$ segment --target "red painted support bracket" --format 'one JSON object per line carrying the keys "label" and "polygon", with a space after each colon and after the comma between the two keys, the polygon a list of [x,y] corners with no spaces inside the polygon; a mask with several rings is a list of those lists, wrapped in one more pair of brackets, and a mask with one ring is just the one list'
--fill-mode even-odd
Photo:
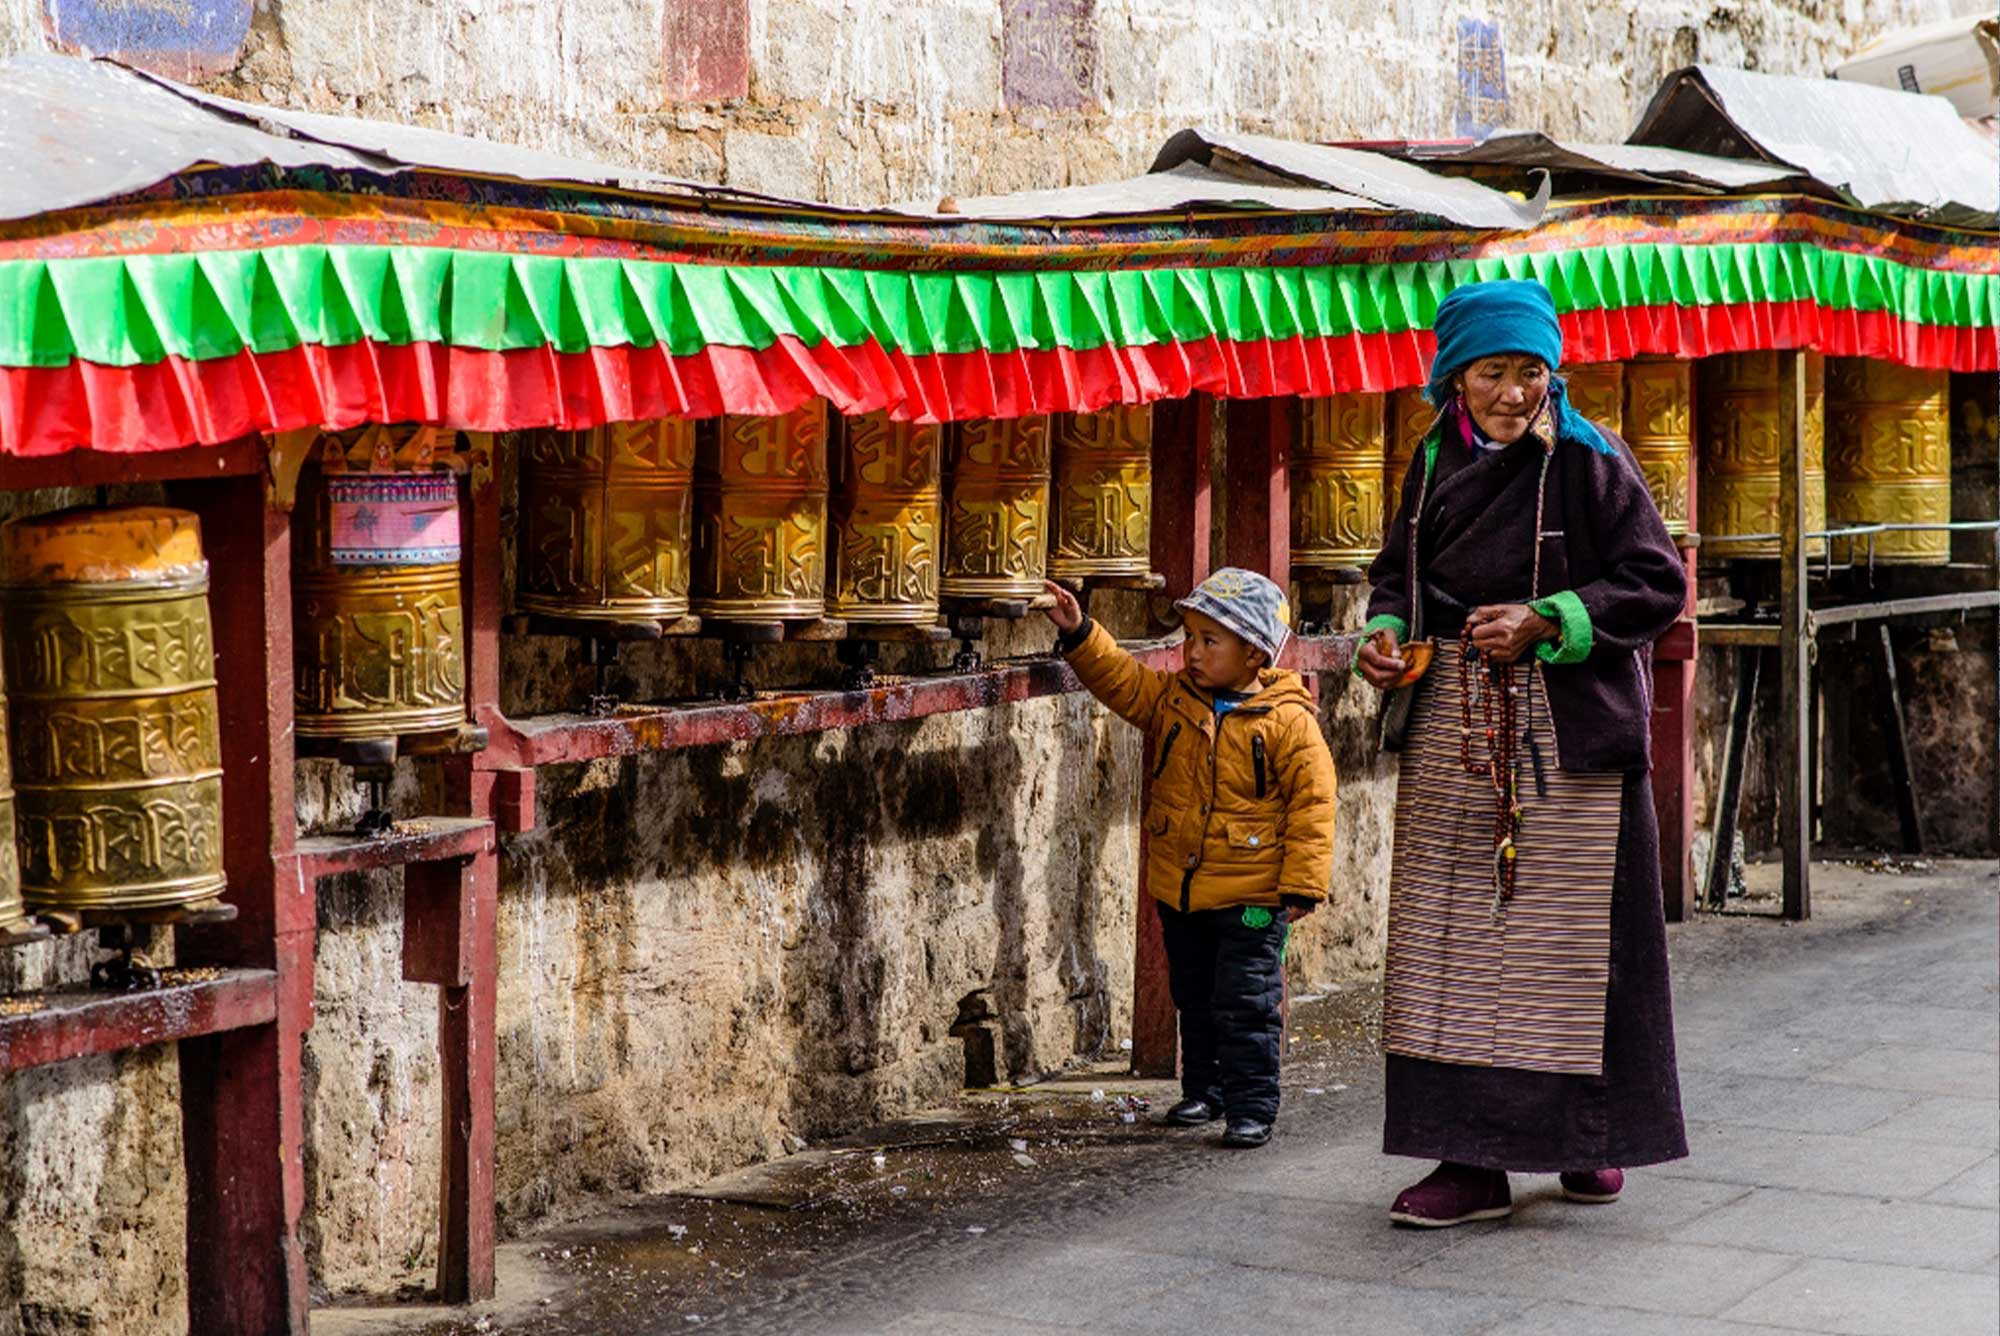
{"label": "red painted support bracket", "polygon": [[482,818],[428,817],[399,823],[394,829],[374,836],[326,835],[300,839],[297,848],[304,877],[312,879],[373,868],[409,865],[467,857],[492,851],[495,846],[495,823]]}
{"label": "red painted support bracket", "polygon": [[170,983],[156,990],[132,994],[68,991],[26,995],[43,1003],[40,1011],[0,1016],[0,1075],[35,1066],[166,1042],[197,1038],[274,1021],[278,1010],[277,975],[271,970],[232,970],[215,979]]}
{"label": "red painted support bracket", "polygon": [[508,768],[494,771],[493,810],[495,827],[502,834],[518,834],[531,830],[537,825],[537,788],[536,771],[528,768]]}

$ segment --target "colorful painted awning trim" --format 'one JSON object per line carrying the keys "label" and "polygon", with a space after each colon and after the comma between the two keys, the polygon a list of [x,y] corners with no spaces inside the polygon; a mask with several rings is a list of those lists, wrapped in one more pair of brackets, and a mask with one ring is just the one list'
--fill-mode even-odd
{"label": "colorful painted awning trim", "polygon": [[1195,243],[1160,226],[1063,231],[1028,246],[1019,227],[927,252],[878,236],[876,249],[846,248],[835,228],[811,244],[777,245],[765,234],[437,202],[287,193],[101,210],[0,233],[0,453],[46,454],[81,445],[129,451],[226,440],[253,431],[419,420],[472,430],[583,426],[630,417],[780,412],[820,395],[842,410],[929,421],[1101,407],[1206,391],[1230,397],[1391,389],[1425,379],[1435,306],[1453,286],[1498,277],[1538,277],[1554,291],[1571,361],[1798,347],[1966,371],[2000,369],[2000,250],[1992,236],[1900,225],[1803,199],[1625,201],[1563,209],[1526,236],[1416,232],[1329,218],[1321,231],[1246,231],[1239,221]]}

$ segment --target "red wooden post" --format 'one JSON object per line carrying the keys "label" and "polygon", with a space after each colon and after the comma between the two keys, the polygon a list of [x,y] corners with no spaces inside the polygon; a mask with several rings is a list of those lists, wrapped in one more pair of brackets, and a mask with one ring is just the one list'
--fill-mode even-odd
{"label": "red wooden post", "polygon": [[181,934],[176,954],[183,963],[272,968],[277,971],[276,1022],[180,1043],[183,1131],[188,1190],[187,1249],[189,1330],[204,1335],[304,1333],[308,1319],[306,1274],[297,1228],[303,1197],[302,1041],[311,1019],[315,898],[300,874],[295,842],[288,516],[267,506],[261,474],[180,485],[174,499],[200,514],[210,572],[224,775],[224,860],[236,921]]}
{"label": "red wooden post", "polygon": [[[459,980],[440,989],[440,1047],[443,1106],[442,1200],[438,1290],[447,1303],[489,1298],[494,1291],[494,1112],[496,1075],[497,853],[488,850],[461,861],[425,869],[424,877],[456,883],[457,901],[452,921],[458,941],[452,960],[462,971]],[[493,476],[493,439],[473,434],[463,569],[467,687],[474,722],[492,727],[499,717],[499,639],[502,608],[500,488]],[[445,764],[447,811],[456,815],[491,817],[495,771],[490,757],[451,757]]]}
{"label": "red wooden post", "polygon": [[1263,573],[1284,586],[1288,584],[1290,559],[1290,503],[1287,464],[1298,411],[1296,398],[1284,397],[1233,401],[1227,406],[1225,555],[1228,564]]}
{"label": "red wooden post", "polygon": [[[1694,917],[1698,881],[1690,868],[1695,822],[1693,798],[1694,757],[1693,736],[1695,725],[1693,699],[1698,658],[1696,546],[1691,538],[1680,547],[1689,589],[1683,617],[1654,647],[1654,694],[1651,724],[1654,800],[1659,833],[1664,916],[1668,922],[1683,922]],[[1688,468],[1687,516],[1698,516],[1697,468]]]}
{"label": "red wooden post", "polygon": [[[1211,520],[1209,462],[1212,433],[1212,401],[1204,394],[1160,403],[1154,406],[1152,568],[1166,577],[1165,597],[1182,598],[1208,575]],[[1172,1078],[1178,1071],[1177,1017],[1171,996],[1157,904],[1142,884],[1149,844],[1142,822],[1140,845],[1142,877],[1136,921],[1134,976],[1133,1073],[1143,1077]],[[1150,747],[1142,777],[1142,813],[1150,803]]]}

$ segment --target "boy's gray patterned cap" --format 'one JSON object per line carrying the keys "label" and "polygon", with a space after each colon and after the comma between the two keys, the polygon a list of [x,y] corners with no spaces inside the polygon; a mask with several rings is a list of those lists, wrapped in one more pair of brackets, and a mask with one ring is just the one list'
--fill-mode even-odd
{"label": "boy's gray patterned cap", "polygon": [[1215,571],[1186,597],[1176,602],[1177,609],[1204,614],[1264,652],[1273,664],[1290,636],[1290,607],[1283,591],[1268,577],[1242,568],[1226,567]]}

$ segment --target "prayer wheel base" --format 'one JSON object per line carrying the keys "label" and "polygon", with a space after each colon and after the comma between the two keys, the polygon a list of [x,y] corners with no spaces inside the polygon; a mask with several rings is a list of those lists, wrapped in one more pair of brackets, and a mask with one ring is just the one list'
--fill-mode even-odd
{"label": "prayer wheel base", "polygon": [[612,619],[586,619],[537,613],[515,613],[504,619],[502,625],[507,633],[518,636],[539,635],[625,643],[635,643],[670,638],[695,637],[703,632],[703,622],[699,617],[688,615],[667,619],[640,617]]}
{"label": "prayer wheel base", "polygon": [[633,600],[590,605],[528,595],[515,597],[515,606],[518,613],[583,624],[642,622],[672,623],[689,615],[689,599]]}

